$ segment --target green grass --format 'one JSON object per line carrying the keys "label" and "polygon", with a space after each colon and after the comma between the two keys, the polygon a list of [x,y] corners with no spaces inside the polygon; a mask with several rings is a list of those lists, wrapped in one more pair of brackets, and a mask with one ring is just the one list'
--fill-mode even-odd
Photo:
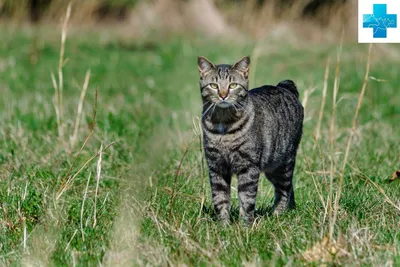
{"label": "green grass", "polygon": [[[101,264],[111,266],[124,263],[160,265],[184,263],[190,265],[268,265],[303,264],[318,265],[328,253],[320,253],[315,249],[333,246],[322,242],[329,231],[330,218],[325,218],[325,208],[316,190],[313,177],[326,202],[329,190],[329,174],[323,175],[323,170],[329,171],[331,156],[329,138],[329,126],[332,108],[332,93],[337,45],[284,45],[277,41],[267,42],[250,75],[256,85],[275,84],[284,79],[293,79],[299,86],[302,100],[306,89],[316,88],[308,100],[304,125],[304,134],[299,152],[295,175],[297,209],[278,217],[268,216],[273,200],[272,187],[266,179],[261,179],[257,204],[258,222],[249,229],[238,224],[237,190],[233,189],[232,226],[222,227],[215,219],[211,203],[210,190],[200,144],[200,136],[193,129],[193,123],[200,116],[201,108],[196,61],[198,55],[203,55],[216,62],[233,62],[244,55],[251,54],[256,44],[251,42],[238,44],[189,36],[177,36],[162,40],[134,40],[103,32],[96,33],[78,32],[68,37],[65,55],[68,61],[64,68],[64,140],[59,139],[53,99],[54,95],[50,74],[57,71],[60,44],[58,32],[42,30],[37,42],[38,62],[32,65],[30,58],[34,36],[30,29],[13,31],[2,27],[0,45],[0,226],[0,261],[7,265],[38,264],[92,266]],[[370,76],[386,81],[369,80],[346,170],[341,200],[334,235],[339,252],[324,259],[331,264],[367,265],[400,264],[400,247],[399,212],[370,181],[380,187],[395,205],[400,206],[400,184],[387,182],[392,173],[399,168],[400,155],[397,149],[400,136],[400,98],[397,93],[400,80],[396,59],[399,55],[396,46],[374,46]],[[340,82],[336,119],[334,153],[334,192],[336,192],[345,149],[364,76],[368,46],[344,43],[340,66]],[[115,142],[104,154],[97,202],[97,225],[94,221],[97,157],[75,179],[69,189],[57,200],[56,195],[83,142],[90,131],[96,87],[98,91],[96,126],[94,133],[72,169],[72,175],[102,146]],[[319,146],[315,149],[313,135],[318,119],[327,56],[332,57],[327,102],[323,118]],[[68,136],[72,135],[82,83],[88,68],[92,72],[84,105],[78,143],[73,147]],[[89,176],[88,188],[81,217],[81,209]],[[175,192],[171,201],[171,189]]]}

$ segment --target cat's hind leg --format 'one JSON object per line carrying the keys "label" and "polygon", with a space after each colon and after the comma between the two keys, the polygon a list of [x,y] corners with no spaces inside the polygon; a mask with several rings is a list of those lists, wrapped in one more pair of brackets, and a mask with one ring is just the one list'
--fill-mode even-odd
{"label": "cat's hind leg", "polygon": [[295,159],[287,164],[275,170],[271,173],[265,173],[266,177],[271,181],[274,187],[275,195],[273,210],[273,215],[278,215],[284,211],[290,209],[295,209],[295,200],[293,186],[293,175],[295,164]]}

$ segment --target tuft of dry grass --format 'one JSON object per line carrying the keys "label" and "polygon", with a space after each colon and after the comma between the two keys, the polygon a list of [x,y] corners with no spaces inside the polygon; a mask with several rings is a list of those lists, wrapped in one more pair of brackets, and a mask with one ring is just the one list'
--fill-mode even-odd
{"label": "tuft of dry grass", "polygon": [[339,262],[343,258],[349,255],[347,242],[343,236],[344,235],[339,235],[338,241],[331,241],[328,237],[324,237],[322,241],[318,242],[311,247],[306,250],[302,255],[303,259],[309,262],[330,263],[334,262],[332,261]]}
{"label": "tuft of dry grass", "polygon": [[336,143],[335,128],[336,113],[337,107],[337,97],[339,88],[340,74],[340,63],[342,51],[344,31],[342,31],[340,43],[338,49],[336,61],[335,76],[333,90],[333,94],[332,113],[330,123],[329,133],[330,155],[330,177],[329,194],[327,202],[327,209],[330,227],[329,230],[329,236],[330,240],[333,240],[334,229],[335,225],[332,221],[333,205],[334,180],[334,174],[336,171],[335,153],[336,151],[335,147]]}
{"label": "tuft of dry grass", "polygon": [[[62,195],[65,191],[69,189],[72,183],[77,176],[97,157],[100,157],[101,154],[111,146],[115,143],[113,142],[107,145],[89,158],[78,170],[78,171],[73,174],[75,175],[69,176],[69,174],[74,166],[73,164],[67,173],[67,174],[64,178],[61,186],[57,193],[56,197],[57,201]],[[81,148],[80,151],[82,151],[85,145],[85,142],[84,144]],[[79,153],[75,160],[75,162],[79,155]]]}
{"label": "tuft of dry grass", "polygon": [[364,98],[366,87],[368,80],[371,60],[372,42],[369,46],[365,75],[358,101],[354,116],[352,122],[352,126],[349,138],[347,144],[342,165],[338,186],[338,190],[335,196],[335,201],[333,207],[333,216],[331,224],[331,230],[330,235],[331,239],[333,231],[332,229],[336,222],[337,218],[339,209],[339,201],[341,197],[346,166],[348,162],[348,158],[354,135],[356,131],[357,125],[357,121],[362,102]]}
{"label": "tuft of dry grass", "polygon": [[103,144],[101,144],[98,154],[97,168],[96,171],[96,183],[95,196],[95,200],[93,220],[93,227],[95,227],[97,223],[97,216],[96,218],[97,210],[97,202],[98,196],[99,186],[101,175],[102,157],[102,156],[104,152],[103,148]]}
{"label": "tuft of dry grass", "polygon": [[72,137],[70,138],[71,146],[72,147],[74,147],[77,141],[78,136],[78,132],[82,115],[83,105],[86,94],[87,89],[89,84],[90,76],[90,70],[88,70],[85,76],[84,84],[83,84],[81,93],[77,109],[77,112],[75,122],[74,131]]}
{"label": "tuft of dry grass", "polygon": [[324,108],[325,106],[327,93],[328,83],[329,72],[330,62],[330,57],[328,57],[326,64],[325,70],[323,87],[322,94],[321,106],[320,108],[318,120],[315,132],[315,139],[316,139],[314,148],[316,147],[317,143],[320,138],[321,132],[320,134],[321,128],[321,124],[324,112]]}
{"label": "tuft of dry grass", "polygon": [[84,210],[85,202],[87,198],[87,192],[88,190],[91,177],[91,173],[90,171],[88,178],[85,189],[84,194],[82,200],[82,204],[80,216],[80,228],[83,242],[84,240],[85,242],[85,236],[83,220]]}
{"label": "tuft of dry grass", "polygon": [[55,109],[57,118],[58,132],[60,141],[64,143],[64,132],[63,115],[64,111],[63,102],[63,90],[64,84],[63,73],[63,69],[65,62],[64,58],[65,50],[65,44],[67,36],[67,29],[68,23],[71,13],[71,1],[68,5],[63,23],[61,37],[61,43],[59,56],[58,73],[58,83],[53,72],[51,76],[55,93],[54,99],[55,101]]}

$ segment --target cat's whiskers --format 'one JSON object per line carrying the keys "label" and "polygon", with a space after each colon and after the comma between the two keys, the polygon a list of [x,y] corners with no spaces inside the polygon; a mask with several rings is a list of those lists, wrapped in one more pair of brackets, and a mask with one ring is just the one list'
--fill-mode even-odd
{"label": "cat's whiskers", "polygon": [[211,113],[211,117],[214,113],[215,109],[217,105],[215,103],[212,111]]}
{"label": "cat's whiskers", "polygon": [[244,105],[238,102],[234,102],[234,104],[235,104],[239,107],[243,109],[244,109]]}
{"label": "cat's whiskers", "polygon": [[245,107],[241,104],[237,102],[235,102],[233,103],[234,107],[236,107],[244,112],[245,115],[249,115],[249,110],[245,109]]}
{"label": "cat's whiskers", "polygon": [[214,103],[210,103],[212,104],[207,108],[205,112],[203,113],[202,118],[203,120],[204,116],[209,112],[207,111],[211,111],[209,110],[214,106],[215,108],[215,104]]}
{"label": "cat's whiskers", "polygon": [[235,105],[235,103],[232,103],[232,107],[234,108],[237,113],[238,111],[238,110]]}
{"label": "cat's whiskers", "polygon": [[233,103],[232,101],[232,106],[235,110],[237,115],[238,112],[239,114],[239,111],[236,106],[234,101]]}
{"label": "cat's whiskers", "polygon": [[248,115],[249,114],[247,110],[240,106],[238,104],[234,102],[235,103],[232,103],[233,106],[237,114],[236,117],[239,117],[243,115],[244,113],[244,115]]}
{"label": "cat's whiskers", "polygon": [[205,101],[207,102],[203,103],[202,107],[206,106],[204,105],[211,103],[209,101]]}

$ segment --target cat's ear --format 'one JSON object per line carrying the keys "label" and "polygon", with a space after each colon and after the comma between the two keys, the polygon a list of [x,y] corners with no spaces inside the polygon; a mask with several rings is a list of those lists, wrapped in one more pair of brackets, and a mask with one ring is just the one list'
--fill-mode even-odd
{"label": "cat's ear", "polygon": [[205,74],[211,70],[216,68],[214,64],[206,58],[201,56],[199,56],[198,59],[198,67],[201,77],[204,77]]}
{"label": "cat's ear", "polygon": [[240,72],[247,78],[248,76],[250,61],[250,57],[248,56],[246,56],[242,58],[236,63],[232,66],[232,69],[234,69]]}

